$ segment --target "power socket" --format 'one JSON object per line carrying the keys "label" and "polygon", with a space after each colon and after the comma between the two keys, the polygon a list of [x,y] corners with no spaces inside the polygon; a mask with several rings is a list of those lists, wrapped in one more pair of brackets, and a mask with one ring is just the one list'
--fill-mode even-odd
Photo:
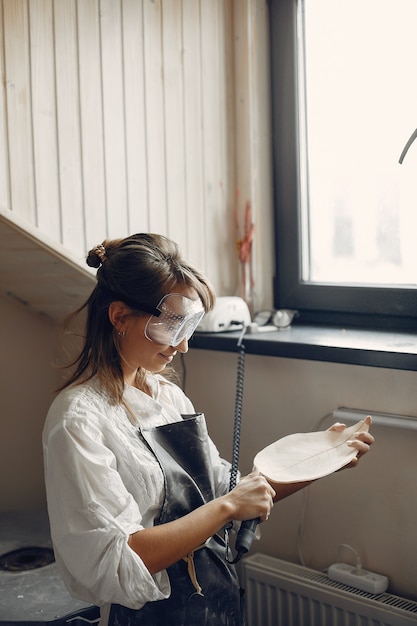
{"label": "power socket", "polygon": [[328,567],[328,578],[337,582],[340,582],[372,594],[377,594],[385,592],[390,582],[386,576],[362,569],[358,571],[356,566],[343,563],[336,563]]}

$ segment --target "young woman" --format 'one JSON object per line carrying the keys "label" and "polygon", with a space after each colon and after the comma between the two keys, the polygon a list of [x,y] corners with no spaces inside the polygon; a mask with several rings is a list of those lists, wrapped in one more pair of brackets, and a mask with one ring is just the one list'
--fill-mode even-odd
{"label": "young woman", "polygon": [[[222,459],[208,436],[203,414],[196,414],[188,397],[162,374],[178,352],[187,353],[188,341],[205,312],[211,311],[216,297],[207,279],[181,257],[177,244],[160,235],[138,234],[122,239],[103,242],[90,251],[86,262],[97,269],[97,284],[85,305],[76,314],[87,311],[85,340],[74,369],[49,410],[43,436],[47,496],[52,538],[57,562],[67,588],[76,597],[101,607],[100,626],[240,626],[244,621],[239,584],[234,568],[226,559],[222,530],[229,522],[268,517],[274,502],[304,485],[272,485],[256,471],[241,479],[229,493],[230,465]],[[353,442],[359,457],[367,451],[374,438],[363,432]]]}

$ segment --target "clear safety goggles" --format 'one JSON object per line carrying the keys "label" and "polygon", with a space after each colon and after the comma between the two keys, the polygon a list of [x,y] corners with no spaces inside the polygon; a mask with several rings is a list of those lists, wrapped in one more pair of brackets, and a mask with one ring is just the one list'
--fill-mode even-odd
{"label": "clear safety goggles", "polygon": [[205,312],[200,299],[193,300],[181,294],[171,293],[163,297],[157,306],[154,313],[147,322],[144,332],[146,337],[157,344],[171,346],[177,346],[185,339],[189,340],[204,315]]}

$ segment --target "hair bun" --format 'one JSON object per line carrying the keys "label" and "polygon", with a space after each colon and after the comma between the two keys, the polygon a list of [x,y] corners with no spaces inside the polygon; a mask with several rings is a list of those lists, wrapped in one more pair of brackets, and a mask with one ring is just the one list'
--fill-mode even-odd
{"label": "hair bun", "polygon": [[89,251],[86,261],[88,266],[95,268],[99,268],[105,261],[107,257],[106,256],[106,250],[103,244],[99,244]]}

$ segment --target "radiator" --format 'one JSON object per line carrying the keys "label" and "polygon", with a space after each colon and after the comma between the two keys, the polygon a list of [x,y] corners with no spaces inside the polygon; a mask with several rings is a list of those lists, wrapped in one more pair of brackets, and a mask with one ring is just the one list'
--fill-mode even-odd
{"label": "radiator", "polygon": [[247,593],[247,604],[248,626],[408,626],[417,624],[417,603],[388,593],[374,595],[328,579],[324,573],[262,554],[255,554],[244,559],[241,564],[242,581]]}

